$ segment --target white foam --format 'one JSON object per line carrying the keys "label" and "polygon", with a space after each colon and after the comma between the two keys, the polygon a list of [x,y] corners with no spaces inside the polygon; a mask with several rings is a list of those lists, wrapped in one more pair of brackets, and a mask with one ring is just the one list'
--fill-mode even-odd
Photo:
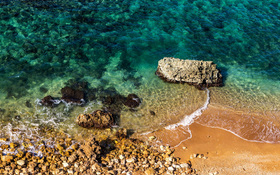
{"label": "white foam", "polygon": [[242,139],[243,140],[250,142],[265,143],[275,144],[279,144],[280,142],[280,141],[268,141],[263,139],[259,140],[252,140],[254,139],[250,140],[245,138],[239,135],[235,132],[228,129],[222,128],[223,127],[212,126],[204,124],[198,122],[200,125],[211,128],[220,129],[228,132]]}
{"label": "white foam", "polygon": [[195,118],[200,116],[204,110],[206,110],[208,105],[210,102],[210,92],[207,88],[206,90],[207,94],[207,98],[206,101],[202,107],[196,110],[196,111],[189,115],[186,115],[183,120],[182,120],[178,123],[166,126],[165,129],[171,130],[177,128],[179,126],[188,126],[193,123]]}
{"label": "white foam", "polygon": [[179,144],[180,146],[182,142],[183,144],[183,142],[192,138],[192,134],[190,129],[188,127],[187,132],[191,135],[185,139],[181,140],[180,141],[177,145],[173,146],[175,148],[179,146]]}

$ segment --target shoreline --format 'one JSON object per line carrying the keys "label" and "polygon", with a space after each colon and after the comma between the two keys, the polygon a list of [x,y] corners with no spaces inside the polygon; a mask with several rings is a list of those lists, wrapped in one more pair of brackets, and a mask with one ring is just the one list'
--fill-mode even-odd
{"label": "shoreline", "polygon": [[[216,114],[222,111],[226,111],[226,108],[219,108],[217,111],[217,106],[209,104],[208,108],[204,110],[200,116],[196,118],[192,124],[186,126],[180,125],[174,129],[169,130],[164,127],[158,130],[142,135],[136,132],[126,139],[121,138],[128,136],[126,131],[120,134],[116,134],[123,131],[120,127],[119,130],[113,128],[102,130],[105,132],[92,132],[95,138],[99,138],[99,143],[93,140],[85,141],[85,143],[81,140],[77,142],[82,144],[73,148],[72,138],[65,139],[71,142],[64,143],[63,139],[56,140],[56,148],[52,149],[54,155],[59,159],[50,161],[48,166],[51,170],[47,171],[40,168],[46,168],[42,163],[46,163],[51,155],[42,156],[46,158],[33,157],[24,150],[22,155],[18,154],[14,155],[9,154],[0,156],[0,173],[7,172],[44,172],[65,173],[72,174],[76,172],[85,172],[89,173],[110,171],[115,174],[120,174],[123,172],[134,174],[141,174],[152,171],[163,174],[170,170],[175,173],[181,173],[185,172],[205,175],[224,174],[280,174],[280,144],[278,143],[264,143],[246,140],[234,133],[223,128],[209,127],[202,123]],[[140,155],[132,167],[131,163],[118,165],[123,158],[124,153],[127,155],[132,155],[133,149],[129,152],[126,150],[129,142],[129,148],[137,148]],[[90,158],[83,155],[80,151],[98,155],[99,158],[89,164],[82,169],[79,169],[75,161],[89,162]],[[150,161],[149,156],[142,151],[152,153],[156,160],[160,160],[161,164],[160,168],[154,161],[146,166],[144,162]],[[219,117],[224,117],[235,118],[239,111],[228,111]],[[47,144],[43,142],[38,142],[37,144],[42,152],[47,153]],[[94,151],[88,143],[95,143],[95,146],[104,151],[98,152]],[[19,148],[20,145],[11,143],[3,147],[10,148]],[[22,163],[19,169],[14,169],[13,165]],[[114,159],[116,155],[121,158],[116,163]],[[127,157],[127,161],[131,161],[131,157]],[[51,164],[58,164],[55,168]],[[230,116],[224,116],[227,114],[233,114]],[[72,170],[66,170],[70,166]],[[137,167],[136,172],[133,167]],[[169,168],[173,166],[177,168]]]}
{"label": "shoreline", "polygon": [[[246,141],[252,142],[265,143],[280,143],[279,141],[280,127],[278,120],[273,116],[269,118],[269,122],[262,116],[265,114],[258,112],[242,111],[236,110],[219,105],[210,103],[207,108],[202,115],[195,119],[195,122],[207,127],[221,129],[230,133]],[[276,112],[272,115],[276,116],[280,116],[280,112]]]}
{"label": "shoreline", "polygon": [[[192,137],[189,139],[182,142],[179,146],[175,148],[174,156],[181,158],[182,163],[183,162],[191,160],[193,167],[198,174],[264,174],[280,174],[280,167],[278,166],[280,162],[280,144],[264,143],[246,141],[230,132],[221,129],[204,126],[196,122],[188,126],[192,133]],[[148,133],[147,137],[153,136],[161,138],[161,144],[168,143],[168,139],[172,138],[173,135],[169,135],[170,138],[166,137],[162,138],[161,136],[165,130],[159,130],[149,134]],[[175,132],[180,132],[179,130],[175,129]]]}

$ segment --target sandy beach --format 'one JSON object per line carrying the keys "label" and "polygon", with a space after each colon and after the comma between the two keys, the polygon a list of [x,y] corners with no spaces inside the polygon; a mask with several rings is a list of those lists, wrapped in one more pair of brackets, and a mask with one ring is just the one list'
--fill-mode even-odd
{"label": "sandy beach", "polygon": [[[107,129],[98,137],[98,131],[88,140],[82,143],[73,143],[71,138],[55,140],[54,148],[48,147],[46,143],[42,141],[35,144],[43,146],[39,149],[46,155],[42,158],[34,154],[21,152],[15,156],[10,154],[0,156],[0,173],[6,174],[35,173],[72,174],[93,174],[97,173],[104,174],[137,174],[145,174],[150,175],[157,174],[187,174],[212,175],[222,174],[229,175],[242,174],[257,175],[280,174],[280,144],[252,142],[243,139],[232,133],[222,129],[208,127],[198,123],[204,117],[210,113],[214,113],[211,106],[189,126],[180,126],[172,130],[163,128],[154,132],[144,135],[132,134],[131,139],[127,138],[127,133],[126,129],[115,130],[113,129]],[[16,148],[20,145],[12,142],[1,146],[1,149]],[[31,145],[34,145],[29,141]]]}
{"label": "sandy beach", "polygon": [[[263,143],[246,141],[230,132],[217,128],[211,128],[195,122],[188,127],[191,131],[192,135],[190,139],[183,141],[179,144],[173,144],[176,146],[174,155],[181,158],[181,161],[186,161],[191,160],[193,167],[196,171],[197,174],[249,174],[280,174],[280,144]],[[184,138],[184,133],[181,132],[182,128],[179,127],[172,132],[165,129],[161,129],[144,137],[156,136],[161,144],[169,143],[175,137],[174,133],[177,133],[178,138]],[[212,110],[208,108],[199,118],[202,118]],[[187,133],[185,133],[185,139],[191,136]],[[165,133],[171,133],[168,135]]]}

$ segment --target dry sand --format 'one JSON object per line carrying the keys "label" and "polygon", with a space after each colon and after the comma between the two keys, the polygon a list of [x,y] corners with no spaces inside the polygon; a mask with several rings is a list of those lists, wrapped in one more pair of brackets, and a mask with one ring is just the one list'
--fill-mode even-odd
{"label": "dry sand", "polygon": [[[173,145],[177,145],[175,148],[175,156],[180,157],[182,162],[189,160],[191,160],[194,169],[197,169],[196,174],[223,174],[227,175],[236,174],[264,175],[271,174],[280,174],[280,144],[276,144],[252,142],[244,140],[229,132],[221,129],[207,127],[195,122],[188,127],[191,131],[192,135],[191,139],[183,140],[191,136],[187,132],[183,134],[182,130],[187,130],[188,126],[184,128],[180,127],[171,132],[165,129],[159,130],[142,137],[147,139],[151,136],[156,136],[159,144],[170,144],[170,140],[177,140]],[[189,159],[194,154],[202,154],[208,159],[198,158]],[[182,141],[178,146],[178,139]],[[209,113],[208,109],[204,112]]]}

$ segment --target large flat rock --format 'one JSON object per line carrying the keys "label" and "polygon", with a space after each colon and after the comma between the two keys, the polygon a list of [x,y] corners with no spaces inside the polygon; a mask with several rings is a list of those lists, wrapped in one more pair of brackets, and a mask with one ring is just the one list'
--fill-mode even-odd
{"label": "large flat rock", "polygon": [[221,71],[217,69],[216,64],[215,64],[211,61],[186,60],[170,57],[164,57],[163,59],[159,60],[157,69],[156,74],[157,75],[164,80],[170,82],[189,83],[187,84],[193,85],[198,88],[201,89],[214,86],[221,86],[223,85],[222,80],[222,76],[220,72]]}

